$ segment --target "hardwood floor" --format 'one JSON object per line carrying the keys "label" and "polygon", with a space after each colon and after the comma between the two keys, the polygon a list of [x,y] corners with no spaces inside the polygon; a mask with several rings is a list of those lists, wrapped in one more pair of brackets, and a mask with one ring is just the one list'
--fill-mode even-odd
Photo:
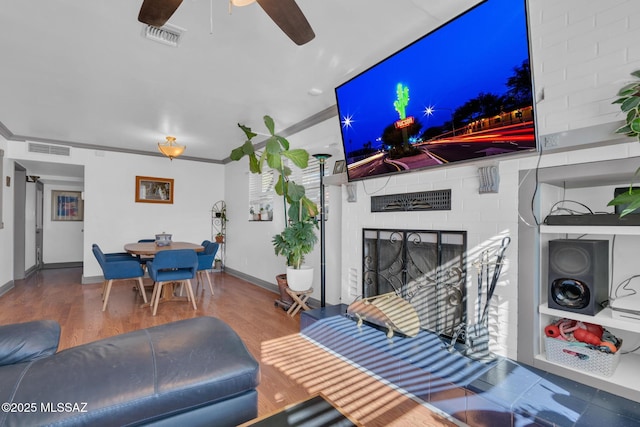
{"label": "hardwood floor", "polygon": [[[102,313],[101,284],[81,285],[81,268],[41,270],[24,280],[16,281],[15,287],[0,298],[0,325],[50,318],[59,322],[62,330],[59,350],[130,331],[162,324],[177,320],[205,315],[217,317],[228,323],[240,336],[249,350],[261,364],[261,382],[258,388],[259,397],[258,408],[259,416],[274,412],[289,404],[303,400],[320,390],[335,402],[358,415],[358,419],[366,425],[380,426],[395,425],[423,425],[434,426],[453,425],[368,376],[358,372],[353,367],[316,347],[298,334],[300,315],[290,318],[283,309],[274,306],[276,294],[230,275],[218,272],[210,274],[214,289],[213,297],[206,281],[198,286],[193,282],[198,307],[195,311],[188,302],[168,302],[160,304],[156,316],[152,316],[150,308],[141,308],[142,298],[135,290],[135,281],[114,282],[106,311]],[[358,399],[357,397],[380,396],[374,401]],[[152,285],[147,277],[145,285]]]}

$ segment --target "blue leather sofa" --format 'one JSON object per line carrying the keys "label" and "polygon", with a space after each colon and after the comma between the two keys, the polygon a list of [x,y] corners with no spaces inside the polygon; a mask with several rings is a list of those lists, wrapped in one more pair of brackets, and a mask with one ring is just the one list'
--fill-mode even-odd
{"label": "blue leather sofa", "polygon": [[57,352],[61,326],[55,321],[39,321],[0,326],[0,401],[3,405],[0,414],[0,426],[37,426],[54,424],[58,426],[90,425],[95,426],[174,425],[197,426],[233,426],[257,417],[257,386],[259,382],[259,365],[235,332],[223,321],[210,317],[198,317],[119,335]]}

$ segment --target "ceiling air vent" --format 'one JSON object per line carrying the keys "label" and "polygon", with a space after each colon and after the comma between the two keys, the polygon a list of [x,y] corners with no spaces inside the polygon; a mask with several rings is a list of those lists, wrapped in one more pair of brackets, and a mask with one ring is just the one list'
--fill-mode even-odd
{"label": "ceiling air vent", "polygon": [[28,145],[28,152],[34,153],[65,156],[70,156],[70,147],[64,146],[59,146],[39,143],[29,142]]}
{"label": "ceiling air vent", "polygon": [[165,24],[163,27],[157,27],[146,25],[143,29],[142,37],[164,44],[175,47],[179,46],[183,33],[187,30],[170,24]]}

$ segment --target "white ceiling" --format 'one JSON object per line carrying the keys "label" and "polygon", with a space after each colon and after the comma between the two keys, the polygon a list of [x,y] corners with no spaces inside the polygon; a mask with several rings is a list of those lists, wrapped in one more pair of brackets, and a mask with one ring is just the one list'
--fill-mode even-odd
{"label": "white ceiling", "polygon": [[[282,33],[257,4],[234,9],[230,16],[226,0],[185,0],[168,23],[187,29],[179,48],[166,46],[140,37],[144,26],[137,21],[141,0],[39,0],[17,1],[2,0],[0,16],[0,134],[11,140],[28,140],[157,153],[156,143],[171,134],[188,147],[184,156],[219,161],[227,158],[232,148],[243,143],[243,133],[237,126],[238,121],[264,133],[262,116],[269,113],[276,121],[277,132],[314,123],[314,117],[331,116],[335,102],[333,88],[480,1],[476,0],[298,0],[317,37],[307,45],[297,46]],[[322,93],[314,97],[307,92],[318,88]]]}

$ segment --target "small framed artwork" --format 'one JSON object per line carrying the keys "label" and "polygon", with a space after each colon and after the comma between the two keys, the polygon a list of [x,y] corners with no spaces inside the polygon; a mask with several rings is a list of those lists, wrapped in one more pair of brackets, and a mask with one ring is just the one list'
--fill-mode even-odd
{"label": "small framed artwork", "polygon": [[342,173],[346,171],[346,164],[345,160],[337,160],[334,165],[333,174],[338,174]]}
{"label": "small framed artwork", "polygon": [[136,202],[145,203],[150,203],[173,204],[174,194],[174,180],[167,178],[160,178],[140,176],[136,176],[135,199]]}
{"label": "small framed artwork", "polygon": [[52,190],[52,221],[83,221],[83,206],[82,193],[79,191],[74,191]]}

